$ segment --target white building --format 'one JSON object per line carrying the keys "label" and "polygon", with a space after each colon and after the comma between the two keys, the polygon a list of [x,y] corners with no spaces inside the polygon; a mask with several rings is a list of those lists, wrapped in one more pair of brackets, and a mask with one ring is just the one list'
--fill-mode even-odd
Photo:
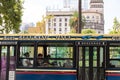
{"label": "white building", "polygon": [[[71,6],[69,10],[68,7],[70,6],[70,1],[72,0],[68,1],[70,0],[66,0],[66,7],[68,10],[63,9],[65,10],[51,11],[47,10],[46,12],[46,16],[51,16],[49,15],[53,16],[47,20],[46,25],[46,34],[50,34],[48,33],[55,34],[65,34],[70,32],[70,30],[69,21],[73,14],[74,14],[74,10],[76,9],[71,9]],[[104,32],[104,9],[103,4],[104,6],[103,0],[90,0],[90,8],[86,10],[84,10],[86,9],[82,10],[82,16],[84,16],[86,21],[85,25],[83,29],[93,29],[97,32],[95,33],[103,34]],[[72,5],[74,4],[72,3],[71,3]],[[85,1],[88,2],[87,0]],[[77,1],[79,0],[75,0]]]}
{"label": "white building", "polygon": [[104,32],[104,23],[103,14],[99,12],[92,10],[85,10],[87,11],[83,11],[82,14],[85,18],[86,20],[85,24],[84,29],[93,29],[97,32],[95,33],[103,34]]}
{"label": "white building", "polygon": [[85,29],[89,29],[87,28],[91,29],[94,29],[97,33],[102,34],[104,33],[104,9],[103,4],[104,6],[103,0],[91,0],[90,3],[90,9],[86,10],[84,10],[82,11],[82,15],[85,17],[86,21],[84,28]]}
{"label": "white building", "polygon": [[73,11],[50,11],[46,12],[47,17],[48,16],[53,16],[51,18],[47,19],[46,26],[46,34],[65,34],[70,32],[69,20],[73,14]]}

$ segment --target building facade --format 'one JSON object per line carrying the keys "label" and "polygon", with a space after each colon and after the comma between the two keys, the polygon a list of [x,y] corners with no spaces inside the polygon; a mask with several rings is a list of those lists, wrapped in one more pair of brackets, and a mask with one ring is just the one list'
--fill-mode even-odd
{"label": "building facade", "polygon": [[33,26],[28,28],[28,33],[32,33],[41,34],[45,34],[45,22],[43,21],[39,22],[37,22],[35,27]]}
{"label": "building facade", "polygon": [[47,18],[46,25],[46,34],[66,34],[70,32],[70,30],[69,21],[72,15],[73,15],[73,11],[48,11],[47,13],[46,11],[46,16],[53,16],[51,17],[48,19]]}
{"label": "building facade", "polygon": [[103,15],[104,8],[104,4],[103,0],[91,0],[90,3],[90,9],[96,11],[101,12]]}
{"label": "building facade", "polygon": [[[88,9],[83,9],[82,12],[82,16],[86,17],[85,18],[85,24],[83,28],[84,29],[93,29],[97,32],[95,33],[102,34],[104,33],[104,5],[103,0],[90,0],[90,8]],[[75,11],[75,9],[68,9],[70,10],[62,11],[63,10],[57,11],[51,11],[47,10],[46,12],[46,16],[52,16],[51,18],[47,19],[46,24],[46,34],[66,34],[70,32],[70,28],[69,23],[70,18],[72,17]],[[65,5],[66,3],[66,8],[67,8],[71,5],[73,5],[73,3],[69,2],[72,0],[66,0]],[[84,2],[86,3],[89,1],[87,0]],[[78,3],[73,2],[76,4]],[[75,0],[77,1],[79,0]]]}
{"label": "building facade", "polygon": [[84,16],[86,20],[85,24],[84,29],[93,29],[97,32],[96,33],[100,34],[104,34],[104,5],[103,0],[91,0],[90,3],[90,8],[87,10],[83,10],[82,13],[83,17]]}
{"label": "building facade", "polygon": [[85,18],[85,22],[86,20],[85,24],[84,29],[93,29],[97,32],[95,33],[102,34],[104,33],[104,23],[103,14],[95,11],[89,10],[85,10],[87,11],[83,11],[82,14]]}

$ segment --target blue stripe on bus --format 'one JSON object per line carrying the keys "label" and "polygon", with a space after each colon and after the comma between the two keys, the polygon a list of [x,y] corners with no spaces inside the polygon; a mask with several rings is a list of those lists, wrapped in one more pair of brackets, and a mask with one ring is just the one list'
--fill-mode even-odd
{"label": "blue stripe on bus", "polygon": [[106,76],[106,80],[120,80],[120,76]]}
{"label": "blue stripe on bus", "polygon": [[76,75],[74,75],[68,74],[70,75],[64,74],[16,74],[16,80],[76,80]]}
{"label": "blue stripe on bus", "polygon": [[106,80],[120,80],[120,71],[119,70],[115,70],[111,69],[113,70],[106,70]]}

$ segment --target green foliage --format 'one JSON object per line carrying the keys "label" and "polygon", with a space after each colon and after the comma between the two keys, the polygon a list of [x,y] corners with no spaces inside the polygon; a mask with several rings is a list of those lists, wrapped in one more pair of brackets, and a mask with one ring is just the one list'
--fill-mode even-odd
{"label": "green foliage", "polygon": [[112,30],[108,33],[112,34],[120,34],[120,23],[115,16],[113,23],[114,23],[113,26]]}
{"label": "green foliage", "polygon": [[[75,11],[73,15],[70,19],[69,24],[71,28],[71,33],[77,33],[78,31],[78,16],[79,16],[77,11]],[[83,15],[82,20],[82,29],[84,27],[85,23],[85,17]]]}
{"label": "green foliage", "polygon": [[84,29],[83,31],[82,29],[82,34],[96,34],[96,31],[92,29]]}
{"label": "green foliage", "polygon": [[117,31],[113,30],[108,33],[110,34],[119,34],[120,32],[118,33]]}
{"label": "green foliage", "polygon": [[23,6],[22,8],[23,1],[19,0],[0,0],[0,4],[1,2],[0,7],[0,15],[1,13],[0,25],[3,26],[4,31],[7,33],[12,32],[10,31],[14,31],[16,33],[20,32],[20,29],[19,29],[22,19],[21,21],[22,12]]}

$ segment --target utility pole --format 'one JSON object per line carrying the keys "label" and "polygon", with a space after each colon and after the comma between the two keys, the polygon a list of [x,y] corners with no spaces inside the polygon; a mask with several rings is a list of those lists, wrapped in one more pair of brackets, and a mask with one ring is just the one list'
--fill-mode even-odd
{"label": "utility pole", "polygon": [[81,33],[82,27],[82,0],[78,0],[78,32],[76,33]]}
{"label": "utility pole", "polygon": [[[82,25],[82,13],[81,15],[82,10],[81,12],[82,8],[81,10],[82,4],[82,0],[78,0],[78,31],[77,29],[78,32],[76,33],[80,34],[81,33]],[[76,53],[77,53],[79,54],[76,54],[77,56],[77,80],[80,80],[81,78],[81,73],[80,75],[81,72],[79,64],[79,56],[80,54],[79,53],[79,49],[76,49]]]}

